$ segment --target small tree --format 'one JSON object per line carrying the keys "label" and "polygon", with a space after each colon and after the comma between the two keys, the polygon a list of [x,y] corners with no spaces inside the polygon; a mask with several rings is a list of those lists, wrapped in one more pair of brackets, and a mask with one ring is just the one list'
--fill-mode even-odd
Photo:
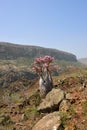
{"label": "small tree", "polygon": [[40,80],[39,78],[39,85],[40,93],[41,97],[44,97],[48,92],[52,90],[53,86],[53,81],[51,73],[54,69],[55,68],[53,62],[54,58],[50,56],[43,56],[45,57],[40,57],[35,59],[33,64],[32,67],[36,72],[39,76]]}

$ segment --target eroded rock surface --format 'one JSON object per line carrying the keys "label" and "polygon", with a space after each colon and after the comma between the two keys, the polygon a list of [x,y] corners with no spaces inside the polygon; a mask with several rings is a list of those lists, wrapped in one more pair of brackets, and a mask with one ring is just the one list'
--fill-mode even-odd
{"label": "eroded rock surface", "polygon": [[59,126],[60,128],[61,122],[61,118],[59,114],[59,112],[55,112],[51,113],[45,116],[37,123],[36,124],[33,128],[32,130],[58,130]]}
{"label": "eroded rock surface", "polygon": [[53,87],[52,91],[47,94],[45,99],[43,101],[38,107],[38,109],[37,107],[38,111],[43,111],[41,112],[48,111],[49,112],[50,111],[58,109],[59,107],[60,102],[64,99],[64,91],[63,91],[60,89],[54,89]]}

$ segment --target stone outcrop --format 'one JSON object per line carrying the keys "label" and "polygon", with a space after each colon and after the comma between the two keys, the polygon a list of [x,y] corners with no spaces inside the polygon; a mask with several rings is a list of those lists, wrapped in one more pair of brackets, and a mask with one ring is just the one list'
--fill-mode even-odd
{"label": "stone outcrop", "polygon": [[58,130],[61,125],[61,118],[59,114],[59,112],[55,112],[51,113],[45,116],[34,126],[32,130]]}
{"label": "stone outcrop", "polygon": [[18,80],[22,80],[22,82],[24,78],[26,81],[35,79],[37,76],[38,78],[37,74],[35,74],[27,70],[22,70],[24,69],[20,70],[19,70],[12,65],[8,65],[6,66],[2,66],[4,67],[0,68],[0,87],[3,88],[9,87],[11,84],[12,83],[17,81]]}
{"label": "stone outcrop", "polygon": [[61,111],[65,112],[69,109],[70,103],[69,101],[64,99],[61,103],[59,107],[59,111]]}
{"label": "stone outcrop", "polygon": [[53,87],[52,91],[47,94],[46,97],[38,107],[37,110],[40,111],[45,112],[46,111],[50,112],[51,111],[58,110],[59,109],[59,105],[64,98],[64,92],[60,89],[54,89]]}
{"label": "stone outcrop", "polygon": [[48,114],[45,116],[40,120],[39,120],[33,128],[32,130],[64,130],[63,126],[61,124],[62,117],[61,112],[67,112],[65,111],[69,110],[70,104],[69,100],[65,98],[69,98],[66,96],[70,95],[67,93],[67,94],[62,90],[58,88],[57,89],[53,88],[46,96],[45,99],[43,99],[39,106],[38,105],[37,110],[40,112],[49,113],[51,114]]}

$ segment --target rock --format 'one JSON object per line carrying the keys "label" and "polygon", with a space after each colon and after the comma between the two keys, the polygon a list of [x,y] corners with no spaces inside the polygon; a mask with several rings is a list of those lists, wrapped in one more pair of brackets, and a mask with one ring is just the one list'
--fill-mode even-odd
{"label": "rock", "polygon": [[61,122],[61,118],[59,114],[59,112],[54,112],[45,116],[39,121],[37,122],[35,126],[34,126],[32,130],[58,130],[59,126],[60,128]]}
{"label": "rock", "polygon": [[75,103],[76,99],[77,98],[73,96],[69,93],[66,93],[66,100],[68,100],[71,104]]}
{"label": "rock", "polygon": [[60,89],[52,89],[52,91],[47,94],[45,99],[43,101],[38,107],[37,110],[40,111],[44,112],[47,111],[45,112],[55,110],[59,108],[60,101],[61,102],[64,98],[64,92]]}
{"label": "rock", "polygon": [[59,107],[59,111],[61,111],[65,112],[69,109],[70,103],[70,102],[64,99],[61,103]]}
{"label": "rock", "polygon": [[86,84],[87,83],[83,82],[82,88],[86,88]]}
{"label": "rock", "polygon": [[26,115],[27,114],[22,114],[21,119],[19,120],[24,121],[28,119]]}
{"label": "rock", "polygon": [[[1,68],[0,69],[0,87],[4,88],[9,87],[11,83],[16,82],[16,81],[25,79],[27,81],[28,80],[32,80],[36,78],[37,76],[38,78],[37,74],[32,73],[31,71],[27,69],[22,69],[24,68],[20,69],[15,66],[14,68],[14,65],[5,65]],[[19,89],[17,85],[15,88],[14,86],[14,90],[16,91],[19,91]]]}
{"label": "rock", "polygon": [[72,100],[73,98],[70,93],[66,93],[66,99],[68,100]]}

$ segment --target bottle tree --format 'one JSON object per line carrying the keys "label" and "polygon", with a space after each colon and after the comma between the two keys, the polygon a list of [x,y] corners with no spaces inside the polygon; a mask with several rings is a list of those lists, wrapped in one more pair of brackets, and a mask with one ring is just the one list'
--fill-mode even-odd
{"label": "bottle tree", "polygon": [[39,76],[39,88],[41,97],[45,97],[48,92],[52,90],[53,86],[52,72],[55,68],[53,62],[54,58],[50,56],[42,56],[44,57],[40,57],[35,59],[33,64],[32,67],[36,72]]}

